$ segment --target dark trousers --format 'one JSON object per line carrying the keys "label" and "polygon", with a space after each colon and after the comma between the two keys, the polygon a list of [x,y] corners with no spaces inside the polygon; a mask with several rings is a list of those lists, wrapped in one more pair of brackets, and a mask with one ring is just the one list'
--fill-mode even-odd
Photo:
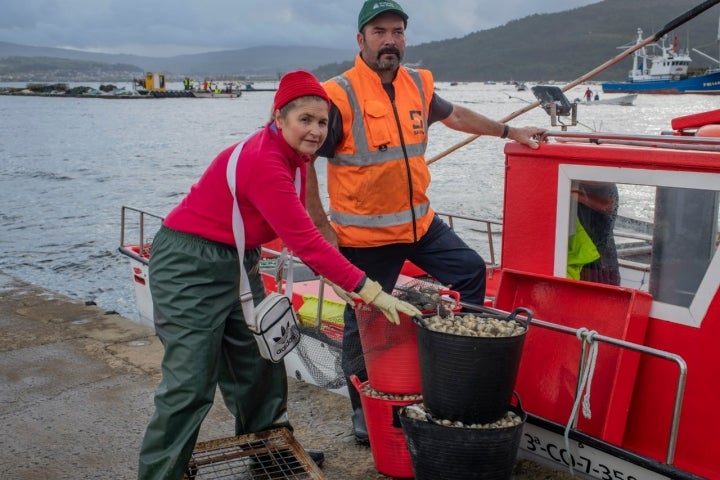
{"label": "dark trousers", "polygon": [[[486,285],[485,272],[485,263],[481,256],[467,245],[445,222],[436,215],[426,234],[416,243],[393,244],[379,247],[363,248],[342,247],[339,251],[355,265],[366,273],[369,278],[380,283],[386,292],[392,292],[405,260],[409,260],[443,284],[458,292],[462,301],[473,304],[483,305]],[[342,367],[346,376],[357,375],[361,381],[367,380],[367,376],[355,311],[347,305],[344,312],[344,325],[342,356]]]}

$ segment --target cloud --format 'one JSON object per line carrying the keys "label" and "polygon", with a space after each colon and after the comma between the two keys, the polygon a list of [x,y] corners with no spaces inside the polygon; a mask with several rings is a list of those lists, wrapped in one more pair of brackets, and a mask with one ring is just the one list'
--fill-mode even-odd
{"label": "cloud", "polygon": [[[155,56],[166,56],[269,45],[307,45],[355,49],[356,21],[361,2],[357,0],[312,1],[307,0],[216,0],[209,2],[181,0],[5,0],[0,17],[0,41],[37,46],[60,47],[111,53],[126,53]],[[511,0],[499,3],[495,0],[455,0],[447,8],[436,1],[422,0],[404,0],[403,5],[410,17],[408,28],[408,44],[413,45],[438,40],[461,37],[473,32],[494,27],[531,14],[562,11],[594,3],[599,0]]]}

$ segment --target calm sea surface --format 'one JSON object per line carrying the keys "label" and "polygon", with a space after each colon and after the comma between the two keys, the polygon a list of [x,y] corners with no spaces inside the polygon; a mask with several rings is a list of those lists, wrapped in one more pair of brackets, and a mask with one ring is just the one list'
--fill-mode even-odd
{"label": "calm sea surface", "polygon": [[[114,311],[134,320],[137,316],[128,260],[118,252],[121,206],[126,205],[164,215],[182,198],[217,152],[261,127],[269,117],[273,92],[252,92],[235,99],[101,99],[0,96],[0,271],[82,301],[93,301],[105,310]],[[480,138],[431,165],[433,181],[430,193],[436,210],[500,220],[502,212],[503,167],[502,142],[495,138]],[[579,107],[578,119],[582,124],[571,131],[595,130],[650,134],[669,129],[671,118],[720,107],[720,97],[695,95],[675,96],[641,95],[631,107],[599,105]],[[508,116],[535,100],[530,91],[516,92],[512,85],[461,84],[456,86],[439,83],[438,94],[498,120]],[[469,137],[436,124],[431,130],[428,159]],[[549,117],[540,109],[535,109],[515,119],[511,124],[549,127]],[[565,93],[570,100],[583,96],[584,85]],[[476,239],[466,238],[471,245]]]}

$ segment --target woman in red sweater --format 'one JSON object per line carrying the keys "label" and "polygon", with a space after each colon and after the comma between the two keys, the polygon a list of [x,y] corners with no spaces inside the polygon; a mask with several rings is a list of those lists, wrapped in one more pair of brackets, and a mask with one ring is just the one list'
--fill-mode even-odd
{"label": "woman in red sweater", "polygon": [[[235,434],[239,435],[280,426],[290,426],[286,411],[287,381],[284,363],[273,363],[261,357],[252,334],[245,322],[239,298],[239,261],[232,228],[233,198],[227,182],[227,165],[236,143],[220,152],[188,194],[169,214],[154,239],[149,265],[156,331],[165,349],[162,365],[162,380],[155,393],[155,411],[146,430],[140,454],[138,479],[181,479],[192,453],[201,423],[210,410],[218,385],[228,408],[235,417]],[[274,97],[273,119],[262,129],[245,140],[236,168],[236,195],[245,231],[244,264],[248,273],[255,305],[266,296],[259,269],[260,245],[279,237],[308,266],[344,290],[354,292],[366,302],[375,305],[393,322],[398,323],[398,311],[413,316],[421,313],[414,307],[382,291],[378,283],[369,279],[322,237],[305,210],[306,163],[326,139],[330,100],[315,77],[303,70],[285,74]]]}

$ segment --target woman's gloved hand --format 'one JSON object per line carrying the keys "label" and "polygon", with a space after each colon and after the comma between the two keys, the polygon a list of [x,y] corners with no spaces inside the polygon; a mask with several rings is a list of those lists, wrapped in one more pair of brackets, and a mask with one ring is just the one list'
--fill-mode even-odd
{"label": "woman's gloved hand", "polygon": [[380,309],[390,322],[396,325],[400,323],[399,317],[399,313],[403,313],[412,317],[422,315],[421,311],[412,305],[397,298],[383,291],[380,283],[367,279],[358,294],[366,303],[371,304]]}

